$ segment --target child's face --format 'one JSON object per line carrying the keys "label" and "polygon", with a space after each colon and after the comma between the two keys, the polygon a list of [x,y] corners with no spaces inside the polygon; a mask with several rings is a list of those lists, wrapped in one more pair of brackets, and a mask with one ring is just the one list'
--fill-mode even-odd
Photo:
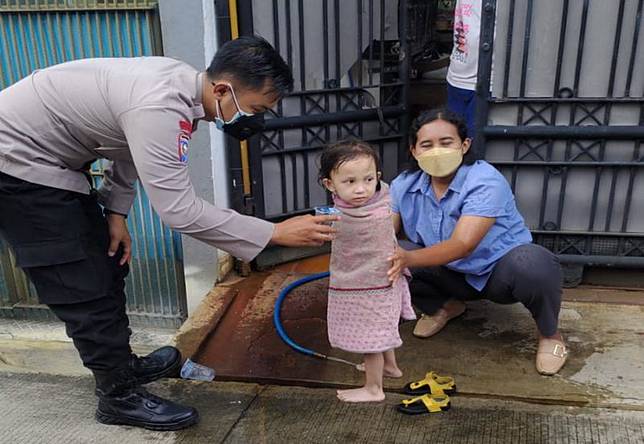
{"label": "child's face", "polygon": [[410,147],[413,156],[417,158],[418,156],[431,149],[437,147],[458,149],[462,149],[464,155],[469,150],[470,144],[470,139],[461,140],[457,127],[453,124],[444,120],[438,119],[424,125],[417,131],[417,140],[415,146]]}
{"label": "child's face", "polygon": [[380,174],[376,169],[376,165],[374,159],[369,156],[361,156],[343,163],[332,171],[329,178],[323,179],[323,183],[327,189],[339,197],[346,202],[356,207],[364,205],[375,193]]}

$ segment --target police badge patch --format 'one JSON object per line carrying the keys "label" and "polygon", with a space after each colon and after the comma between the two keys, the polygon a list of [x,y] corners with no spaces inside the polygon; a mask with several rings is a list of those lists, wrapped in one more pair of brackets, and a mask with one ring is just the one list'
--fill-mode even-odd
{"label": "police badge patch", "polygon": [[191,138],[192,130],[192,125],[189,121],[181,120],[179,123],[180,131],[178,135],[178,158],[181,163],[187,164],[188,160],[188,156],[189,144]]}

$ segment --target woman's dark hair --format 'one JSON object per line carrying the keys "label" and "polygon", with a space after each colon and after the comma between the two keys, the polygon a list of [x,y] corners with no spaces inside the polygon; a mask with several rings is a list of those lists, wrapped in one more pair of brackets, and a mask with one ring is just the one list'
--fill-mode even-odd
{"label": "woman's dark hair", "polygon": [[[322,185],[322,179],[330,179],[331,172],[337,169],[344,163],[362,156],[371,157],[374,161],[377,171],[381,171],[380,166],[380,157],[377,151],[368,143],[354,139],[348,139],[336,143],[329,146],[324,149],[320,157],[320,167],[318,177],[318,182]],[[380,190],[380,181],[378,181],[377,190]]]}
{"label": "woman's dark hair", "polygon": [[[410,127],[409,134],[409,142],[410,148],[416,145],[418,132],[423,126],[437,120],[441,120],[453,124],[456,128],[461,141],[463,141],[468,138],[468,133],[465,121],[461,116],[453,112],[443,108],[427,110],[422,112],[415,118]],[[474,163],[477,159],[476,153],[470,145],[470,148],[463,158],[463,164],[470,165]],[[410,149],[408,153],[409,157],[406,169],[411,172],[419,169],[418,163],[412,154]]]}
{"label": "woman's dark hair", "polygon": [[266,84],[269,80],[273,92],[281,98],[293,90],[293,77],[290,69],[279,53],[263,38],[256,36],[243,36],[224,43],[215,54],[210,65],[206,71],[210,79],[228,75],[240,82],[242,86],[254,90],[261,90]]}

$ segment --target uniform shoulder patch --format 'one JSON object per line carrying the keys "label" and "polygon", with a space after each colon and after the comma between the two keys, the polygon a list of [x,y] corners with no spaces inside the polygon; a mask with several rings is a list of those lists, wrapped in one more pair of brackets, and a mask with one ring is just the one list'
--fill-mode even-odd
{"label": "uniform shoulder patch", "polygon": [[179,126],[181,130],[186,132],[189,134],[193,133],[192,132],[192,122],[185,120],[180,120],[179,122]]}
{"label": "uniform shoulder patch", "polygon": [[177,139],[178,151],[178,160],[182,163],[187,164],[188,160],[188,156],[189,144],[191,138],[192,132],[192,123],[186,120],[179,120],[179,131]]}

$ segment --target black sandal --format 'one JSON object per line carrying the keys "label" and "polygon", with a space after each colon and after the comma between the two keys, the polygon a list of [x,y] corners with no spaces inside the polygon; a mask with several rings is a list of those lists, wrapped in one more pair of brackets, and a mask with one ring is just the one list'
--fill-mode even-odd
{"label": "black sandal", "polygon": [[397,410],[402,413],[409,415],[413,415],[431,413],[436,413],[449,410],[451,406],[449,396],[445,395],[434,395],[426,394],[426,395],[404,400],[397,406]]}

